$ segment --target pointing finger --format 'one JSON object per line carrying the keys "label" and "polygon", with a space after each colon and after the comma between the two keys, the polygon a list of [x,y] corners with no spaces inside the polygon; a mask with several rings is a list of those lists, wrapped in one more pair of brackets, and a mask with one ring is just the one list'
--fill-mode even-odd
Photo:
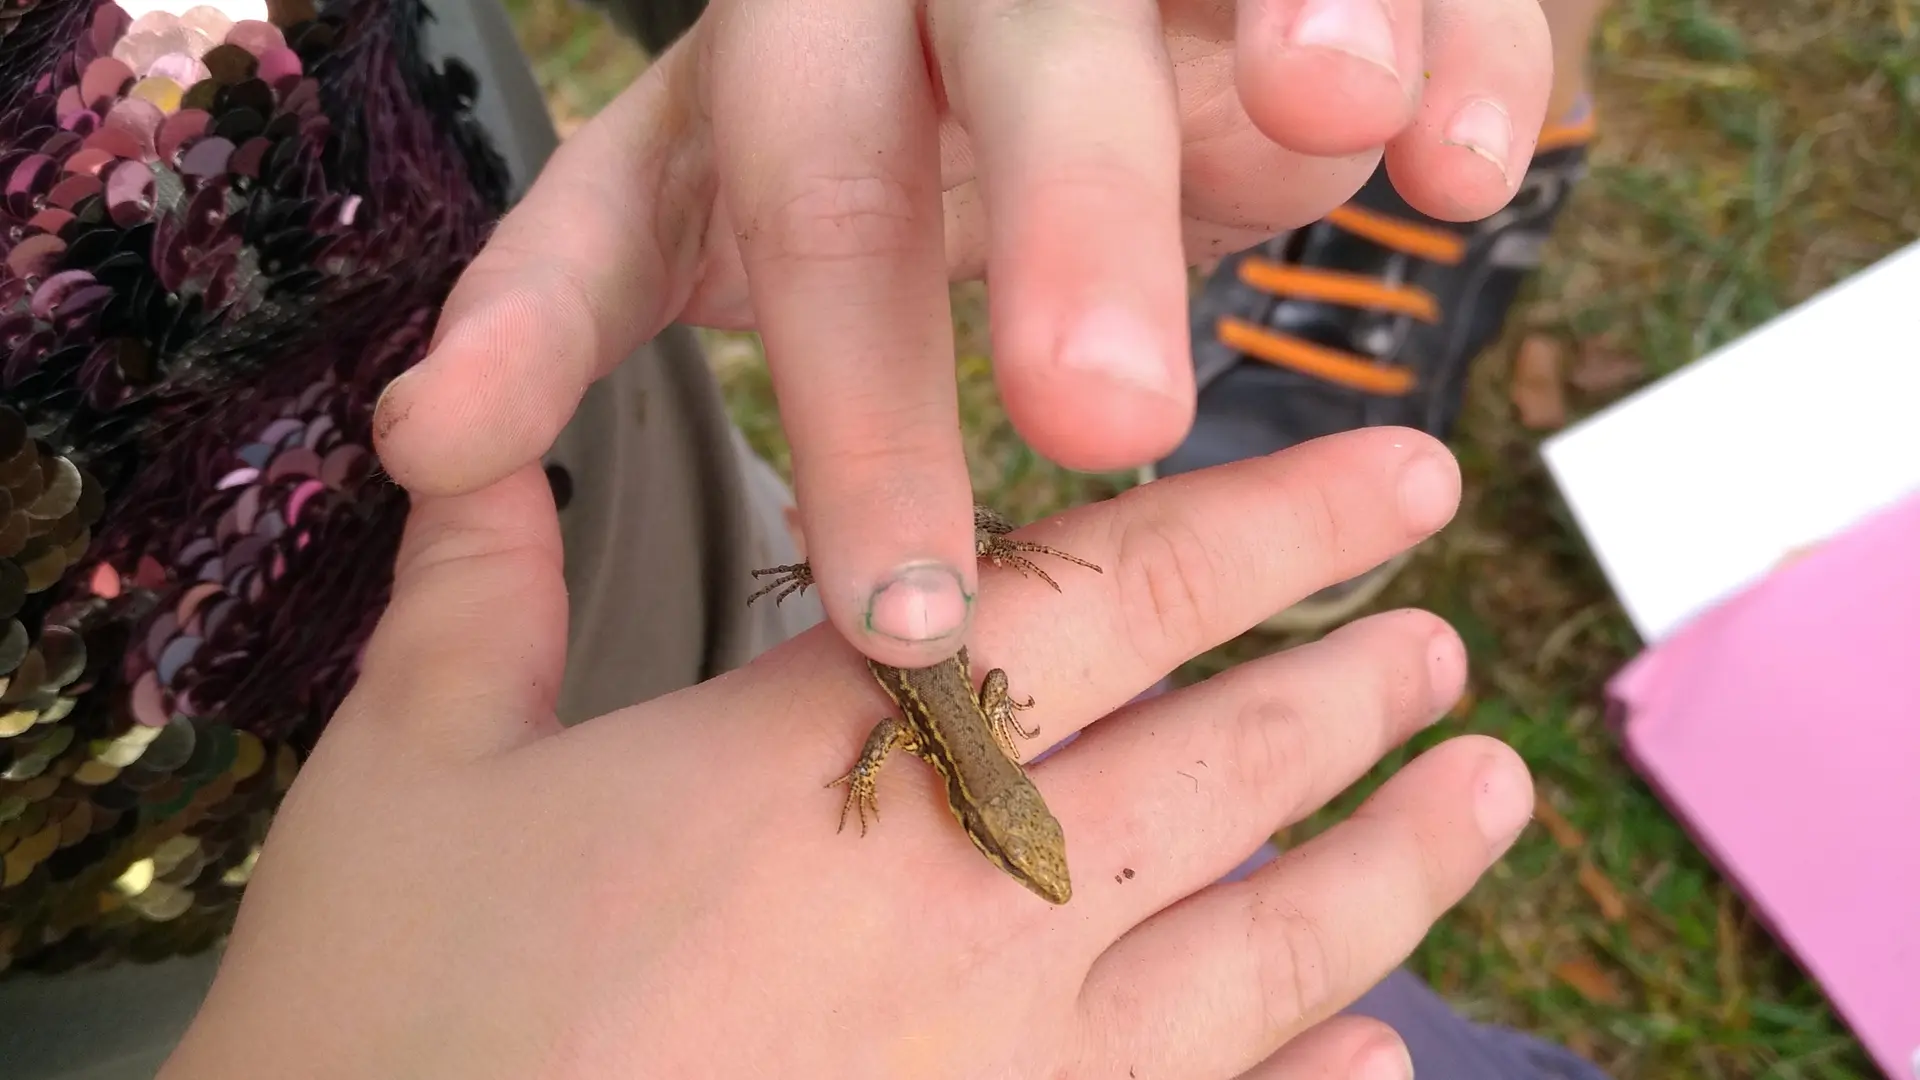
{"label": "pointing finger", "polygon": [[973,556],[970,485],[960,440],[941,208],[937,119],[914,9],[893,0],[848,0],[824,6],[804,0],[766,0],[738,8],[715,27],[713,90],[718,159],[793,460],[798,503],[820,599],[835,627],[866,655],[895,666],[924,666],[954,652],[969,621],[977,577]]}

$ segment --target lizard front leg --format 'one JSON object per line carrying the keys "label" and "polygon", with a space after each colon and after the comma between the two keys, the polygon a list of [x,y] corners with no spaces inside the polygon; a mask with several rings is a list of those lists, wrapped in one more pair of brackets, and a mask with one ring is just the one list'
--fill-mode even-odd
{"label": "lizard front leg", "polygon": [[776,607],[791,595],[802,592],[815,583],[809,563],[803,562],[754,570],[751,574],[756,578],[771,578],[771,582],[754,593],[747,600],[748,605],[770,593],[775,593]]}
{"label": "lizard front leg", "polygon": [[1010,760],[1018,765],[1020,758],[1014,735],[1031,740],[1041,734],[1038,728],[1028,729],[1022,726],[1015,715],[1016,711],[1032,708],[1035,704],[1031,696],[1023,703],[1011,697],[1009,679],[1004,670],[995,668],[988,672],[979,693],[978,700],[995,740]]}
{"label": "lizard front leg", "polygon": [[974,522],[977,534],[1003,535],[1012,532],[1017,526],[1011,521],[990,508],[976,504],[974,508]]}
{"label": "lizard front leg", "polygon": [[[1036,576],[1058,592],[1061,588],[1050,575],[1026,556],[1030,554],[1049,555],[1102,573],[1102,567],[1055,548],[1033,542],[1011,539],[1008,535],[1015,525],[989,508],[977,505],[973,508],[976,534],[976,557],[999,567],[1012,569],[1024,575]],[[755,578],[769,578],[769,583],[748,598],[748,605],[768,594],[774,594],[776,605],[812,586],[815,582],[809,563],[803,562],[752,571]]]}
{"label": "lizard front leg", "polygon": [[985,560],[998,567],[1013,569],[1022,574],[1036,576],[1058,592],[1061,588],[1047,573],[1022,553],[1049,555],[1103,573],[1099,566],[1055,548],[1033,542],[1012,539],[1008,535],[1015,526],[1009,521],[988,508],[975,506],[976,558]]}
{"label": "lizard front leg", "polygon": [[[769,579],[768,583],[747,598],[748,606],[767,594],[773,594],[776,607],[790,596],[801,593],[816,583],[809,562],[770,567],[752,571],[753,577]],[[1010,553],[1020,550],[1050,551],[1037,546],[1022,548],[1017,542],[999,539],[1000,535],[1011,531],[1016,526],[988,508],[975,504],[974,517],[976,533],[976,558],[987,558],[989,547],[1001,555],[993,560],[997,564]]]}
{"label": "lizard front leg", "polygon": [[879,819],[877,799],[876,778],[892,751],[903,750],[918,755],[923,752],[911,728],[899,718],[887,718],[872,729],[855,764],[846,775],[828,784],[828,788],[845,785],[850,789],[841,811],[837,832],[843,831],[846,813],[850,808],[856,811],[861,827],[861,835],[865,836],[867,811],[871,810],[875,821]]}

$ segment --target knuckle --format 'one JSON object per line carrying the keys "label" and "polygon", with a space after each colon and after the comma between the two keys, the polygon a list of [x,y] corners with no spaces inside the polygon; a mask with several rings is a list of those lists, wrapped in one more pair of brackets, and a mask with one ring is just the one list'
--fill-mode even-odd
{"label": "knuckle", "polygon": [[800,182],[788,195],[775,201],[762,216],[759,229],[749,227],[744,239],[769,259],[811,262],[839,262],[907,252],[918,243],[921,227],[914,212],[916,200],[908,186],[893,178],[871,175],[855,176],[817,176]]}
{"label": "knuckle", "polygon": [[904,494],[918,490],[931,463],[944,465],[955,460],[952,416],[942,411],[939,402],[907,396],[881,386],[883,380],[870,380],[864,388],[858,388],[857,371],[849,371],[848,390],[839,400],[840,423],[822,433],[825,437],[813,449],[823,465],[847,477],[859,476],[859,486],[898,480]]}
{"label": "knuckle", "polygon": [[1078,216],[1112,213],[1122,213],[1151,221],[1159,209],[1161,190],[1177,184],[1177,174],[1170,170],[1168,179],[1148,175],[1119,148],[1088,146],[1073,148],[1073,156],[1034,174],[1028,187],[1034,204],[1073,209]]}
{"label": "knuckle", "polygon": [[1363,662],[1351,664],[1359,677],[1345,683],[1351,689],[1350,712],[1371,730],[1378,730],[1383,737],[1396,736],[1430,717],[1435,690],[1427,659],[1427,645],[1446,624],[1422,611],[1385,612],[1350,624],[1335,631],[1328,639],[1353,648],[1342,650],[1342,655]]}
{"label": "knuckle", "polygon": [[1288,519],[1287,524],[1297,546],[1304,547],[1312,556],[1340,554],[1342,550],[1339,515],[1327,489],[1319,483],[1309,482],[1291,483],[1282,502]]}
{"label": "knuckle", "polygon": [[1296,906],[1279,897],[1257,893],[1252,904],[1250,950],[1256,959],[1256,989],[1271,1031],[1292,1033],[1334,1011],[1336,987],[1341,986],[1344,958],[1336,943],[1337,936]]}
{"label": "knuckle", "polygon": [[[557,250],[548,223],[534,216],[518,217],[511,215],[501,221],[462,277],[460,293],[476,281],[483,286],[477,291],[488,296],[517,288],[541,293],[557,305],[564,305],[566,314],[591,313],[595,306],[596,290],[582,270],[582,263],[573,249]],[[595,193],[589,190],[580,197],[592,197]]]}
{"label": "knuckle", "polygon": [[[1403,865],[1412,896],[1418,897],[1423,921],[1435,918],[1451,904],[1464,868],[1457,857],[1460,846],[1443,842],[1405,819],[1385,823],[1392,839],[1390,850]],[[1477,873],[1480,867],[1475,865],[1468,873]]]}
{"label": "knuckle", "polygon": [[[1356,810],[1350,821],[1374,834],[1381,856],[1381,867],[1403,884],[1423,920],[1434,918],[1451,905],[1460,886],[1463,870],[1458,854],[1462,845],[1447,842],[1446,834],[1428,831],[1398,808],[1377,807],[1370,801]],[[1463,821],[1450,827],[1472,830],[1472,825]],[[1475,865],[1467,874],[1477,873],[1481,867]]]}
{"label": "knuckle", "polygon": [[[1094,0],[992,0],[980,6],[981,14],[992,21],[983,23],[992,31],[975,39],[975,47],[1000,46],[1011,40],[1027,46],[1026,56],[1053,65],[1076,63],[1088,68],[1113,66],[1115,46],[1132,46],[1143,51],[1159,48],[1158,21],[1149,24],[1142,9]],[[1073,42],[1078,47],[1070,49],[1047,48],[1060,42]]]}
{"label": "knuckle", "polygon": [[1364,717],[1370,727],[1381,732],[1383,737],[1397,737],[1409,731],[1431,716],[1434,693],[1426,664],[1417,644],[1403,642],[1392,658],[1377,672],[1371,697],[1363,706],[1372,714]]}
{"label": "knuckle", "polygon": [[[932,20],[933,39],[943,58],[953,59],[950,85],[962,85],[969,76],[999,75],[999,67],[993,61],[1009,57],[1025,60],[1037,51],[1036,45],[1060,40],[1056,26],[1078,4],[1073,0],[988,0],[972,3],[945,3],[937,5],[938,17]],[[1024,47],[1020,53],[1010,52],[1009,43]]]}
{"label": "knuckle", "polygon": [[888,411],[886,402],[844,402],[841,429],[793,440],[796,476],[811,494],[813,511],[823,523],[830,517],[849,527],[874,515],[901,524],[924,521],[934,505],[958,506],[967,497],[965,456],[958,444],[924,437],[929,432],[952,431],[953,420],[935,417],[920,423]]}
{"label": "knuckle", "polygon": [[1127,520],[1115,546],[1117,565],[1124,568],[1118,582],[1120,606],[1138,657],[1157,663],[1172,655],[1175,662],[1186,659],[1203,641],[1210,614],[1216,610],[1224,572],[1213,544],[1186,522],[1169,514]]}
{"label": "knuckle", "polygon": [[560,570],[550,545],[542,543],[531,529],[518,529],[505,524],[487,527],[439,521],[414,525],[405,537],[396,565],[395,580],[411,580],[450,571],[464,574],[481,567],[507,581],[528,581]]}
{"label": "knuckle", "polygon": [[493,364],[512,364],[530,353],[542,357],[542,369],[584,382],[596,369],[605,346],[602,333],[603,313],[595,287],[570,262],[549,258],[504,233],[487,247],[462,276],[444,311],[437,336],[443,339],[458,334],[477,343]]}
{"label": "knuckle", "polygon": [[[1244,707],[1231,722],[1232,728],[1225,737],[1233,755],[1228,767],[1237,790],[1252,792],[1272,791],[1277,787],[1304,793],[1311,790],[1311,785],[1297,783],[1298,777],[1312,776],[1317,755],[1312,744],[1313,727],[1295,706],[1285,701],[1268,698],[1256,701]],[[1296,806],[1288,809],[1289,821],[1301,809]]]}

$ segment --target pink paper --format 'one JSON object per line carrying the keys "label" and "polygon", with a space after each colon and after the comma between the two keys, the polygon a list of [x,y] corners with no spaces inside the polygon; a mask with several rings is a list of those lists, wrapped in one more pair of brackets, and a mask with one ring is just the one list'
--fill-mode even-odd
{"label": "pink paper", "polygon": [[1625,668],[1609,688],[1624,718],[1624,738],[1630,758],[1828,996],[1890,1079],[1920,1080],[1920,495],[1871,518],[1705,614]]}

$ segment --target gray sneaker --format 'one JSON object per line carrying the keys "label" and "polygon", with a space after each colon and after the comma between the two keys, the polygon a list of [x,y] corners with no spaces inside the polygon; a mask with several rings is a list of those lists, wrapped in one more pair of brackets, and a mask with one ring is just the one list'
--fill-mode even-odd
{"label": "gray sneaker", "polygon": [[[1199,398],[1196,422],[1186,441],[1165,459],[1141,470],[1143,481],[1276,452],[1317,437],[1366,426],[1395,425],[1419,428],[1443,439],[1450,434],[1464,397],[1470,363],[1500,332],[1517,293],[1539,261],[1544,244],[1583,169],[1594,126],[1590,107],[1582,104],[1567,121],[1543,130],[1531,167],[1510,205],[1492,217],[1468,224],[1445,223],[1420,215],[1400,199],[1382,167],[1352,200],[1320,221],[1228,258],[1214,271],[1193,307],[1192,330]],[[1314,632],[1345,621],[1375,600],[1409,560],[1404,554],[1359,577],[1325,589],[1261,624],[1274,632]]]}

